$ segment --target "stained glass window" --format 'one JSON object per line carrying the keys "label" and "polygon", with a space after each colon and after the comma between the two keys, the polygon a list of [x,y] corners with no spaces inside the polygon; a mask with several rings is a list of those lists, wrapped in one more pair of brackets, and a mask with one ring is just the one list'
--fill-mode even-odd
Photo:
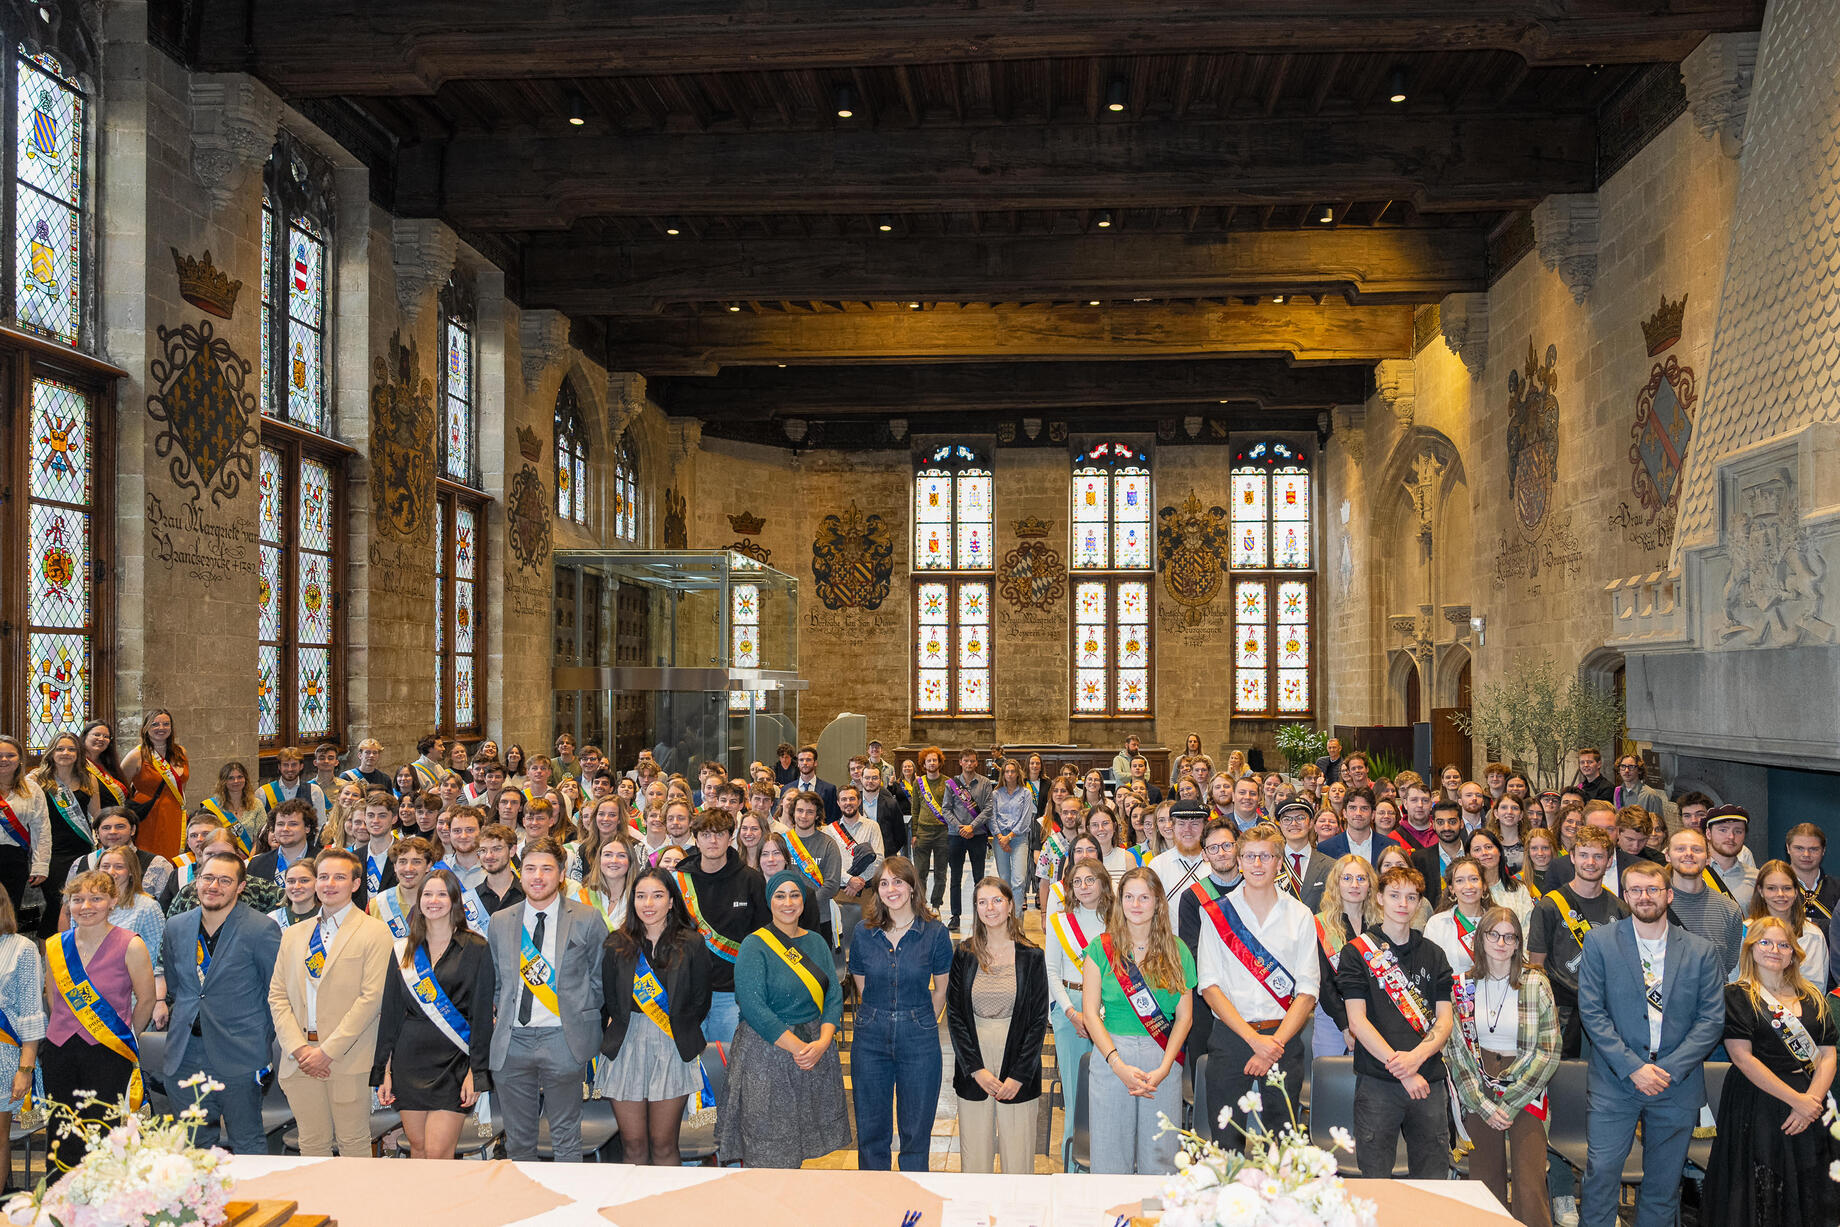
{"label": "stained glass window", "polygon": [[[762,659],[760,642],[762,589],[756,584],[737,584],[730,591],[731,665],[738,668],[760,668]],[[765,691],[730,690],[728,697],[730,711],[742,712],[764,706]]]}
{"label": "stained glass window", "polygon": [[88,114],[87,99],[74,76],[58,58],[48,53],[32,54],[21,47],[15,57],[15,179],[13,201],[16,319],[25,328],[75,347],[81,340],[86,192],[84,164]]}
{"label": "stained glass window", "polygon": [[564,377],[555,406],[554,433],[556,469],[556,506],[559,519],[586,525],[588,521],[587,472],[588,444],[578,398],[571,381]]}
{"label": "stained glass window", "polygon": [[318,434],[331,435],[329,363],[330,359],[329,315],[330,169],[286,131],[280,134],[265,171],[262,216],[263,277],[260,308],[262,406],[264,414]]}
{"label": "stained glass window", "polygon": [[955,444],[934,448],[922,456],[916,468],[913,561],[915,592],[915,714],[942,717],[983,717],[992,713],[993,626],[991,604],[995,546],[993,479],[988,459],[968,446]]}
{"label": "stained glass window", "polygon": [[451,279],[439,295],[443,356],[440,367],[440,396],[442,431],[439,449],[441,474],[447,479],[469,487],[477,482],[475,460],[476,418],[474,329],[475,320],[470,293],[462,283]]}
{"label": "stained glass window", "polygon": [[1073,633],[1072,712],[1075,717],[1139,717],[1153,714],[1153,588],[1146,580],[1152,569],[1151,483],[1148,457],[1141,451],[1120,442],[1103,442],[1085,450],[1072,463],[1069,558],[1076,574]]}
{"label": "stained glass window", "polygon": [[343,465],[337,456],[317,453],[302,434],[279,427],[266,432],[258,461],[258,736],[264,747],[334,739],[338,724],[341,667],[338,594],[342,583],[338,522]]}
{"label": "stained glass window", "polygon": [[1235,602],[1234,675],[1234,714],[1241,716],[1308,716],[1314,709],[1313,628],[1313,535],[1311,474],[1305,455],[1285,442],[1264,441],[1238,450],[1231,472],[1231,564]]}
{"label": "stained glass window", "polygon": [[483,720],[481,649],[484,642],[480,581],[484,575],[482,551],[487,504],[482,500],[453,489],[442,489],[436,500],[435,542],[436,576],[436,657],[434,702],[436,727],[446,735],[463,735],[482,732]]}
{"label": "stained glass window", "polygon": [[637,524],[638,492],[636,456],[630,442],[622,442],[617,452],[613,474],[615,505],[613,529],[615,537],[627,543],[639,544],[639,536]]}
{"label": "stained glass window", "polygon": [[27,638],[26,737],[29,751],[42,751],[58,732],[75,730],[92,715],[92,661],[96,629],[91,567],[96,477],[91,396],[75,386],[46,377],[33,377],[28,425],[25,616]]}

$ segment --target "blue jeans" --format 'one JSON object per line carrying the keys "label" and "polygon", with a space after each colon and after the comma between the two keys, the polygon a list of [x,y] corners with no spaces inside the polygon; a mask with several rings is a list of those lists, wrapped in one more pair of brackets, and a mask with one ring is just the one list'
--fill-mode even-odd
{"label": "blue jeans", "polygon": [[862,1006],[857,1011],[851,1053],[851,1074],[860,1170],[888,1170],[897,1112],[900,1144],[899,1170],[906,1172],[928,1171],[931,1131],[941,1092],[943,1062],[937,1022],[930,1010],[894,1011]]}
{"label": "blue jeans", "polygon": [[1025,910],[1034,866],[1034,855],[1029,851],[1027,831],[1019,831],[1012,837],[1010,850],[1006,851],[993,835],[990,846],[995,858],[995,874],[1009,884],[1016,896],[1015,909],[1018,914]]}
{"label": "blue jeans", "polygon": [[220,1143],[220,1134],[228,1139],[227,1149],[241,1155],[266,1155],[268,1150],[261,1109],[262,1088],[255,1080],[254,1071],[233,1071],[220,1069],[209,1060],[203,1039],[186,1036],[186,1047],[175,1076],[169,1080],[168,1095],[179,1106],[187,1106],[192,1091],[177,1084],[202,1071],[224,1088],[205,1097],[201,1105],[209,1115],[207,1122],[198,1132],[196,1145],[207,1148]]}
{"label": "blue jeans", "polygon": [[1588,1140],[1586,1166],[1580,1189],[1580,1227],[1615,1227],[1622,1171],[1640,1122],[1643,1134],[1643,1179],[1636,1202],[1635,1227],[1663,1227],[1676,1221],[1683,1173],[1692,1131],[1698,1120],[1698,1104],[1673,1091],[1654,1097],[1602,1083],[1594,1075],[1587,1083]]}
{"label": "blue jeans", "polygon": [[703,1024],[703,1033],[706,1041],[724,1044],[732,1043],[739,1020],[739,1012],[734,992],[712,991],[709,1012]]}

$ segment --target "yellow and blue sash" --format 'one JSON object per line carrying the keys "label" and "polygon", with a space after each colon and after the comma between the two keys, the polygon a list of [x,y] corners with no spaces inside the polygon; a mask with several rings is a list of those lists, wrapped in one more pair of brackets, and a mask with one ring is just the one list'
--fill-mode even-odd
{"label": "yellow and blue sash", "polygon": [[795,973],[804,984],[821,1014],[824,1007],[825,987],[807,966],[801,953],[786,946],[768,926],[756,931],[756,935]]}
{"label": "yellow and blue sash", "polygon": [[454,874],[455,878],[461,885],[463,907],[469,928],[483,937],[488,932],[489,913],[473,888],[467,884],[459,872],[442,860],[433,865],[433,870],[445,869]]}
{"label": "yellow and blue sash", "polygon": [[133,1065],[128,1091],[130,1110],[138,1110],[142,1101],[142,1082],[136,1038],[132,1029],[89,980],[84,969],[74,930],[62,934],[60,940],[46,944],[46,957],[54,985],[77,1021],[96,1043]]}
{"label": "yellow and blue sash", "polygon": [[306,961],[306,968],[310,977],[316,981],[320,979],[326,963],[328,952],[323,939],[323,926],[316,920],[308,940],[309,952]]}
{"label": "yellow and blue sash", "polygon": [[195,943],[195,958],[198,980],[202,986],[208,974],[213,958],[212,954],[203,939],[202,927]]}
{"label": "yellow and blue sash", "polygon": [[434,767],[418,762],[409,764],[419,784],[425,791],[434,789],[438,784],[441,778]]}
{"label": "yellow and blue sash", "polygon": [[521,928],[520,970],[522,978],[536,999],[540,1002],[553,1014],[560,1018],[560,1011],[556,988],[557,980],[557,969],[545,959],[535,945],[528,928]]}
{"label": "yellow and blue sash", "polygon": [[[273,880],[278,887],[285,887],[285,880],[287,872],[291,867],[282,848],[276,846],[275,851],[276,860]],[[304,851],[300,860],[309,859],[310,853]],[[295,863],[301,863],[298,859]]]}
{"label": "yellow and blue sash", "polygon": [[[369,842],[367,838],[365,845],[365,880],[367,894],[374,895],[381,890],[381,881],[387,860],[387,853],[381,859],[369,853]],[[392,831],[392,841],[397,837]]]}
{"label": "yellow and blue sash", "polygon": [[237,818],[226,810],[224,806],[214,798],[208,798],[202,802],[202,808],[223,821],[241,856],[247,859],[251,854],[251,847],[247,836]]}
{"label": "yellow and blue sash", "polygon": [[[636,1006],[675,1043],[674,1034],[668,1013],[669,1003],[667,994],[644,953],[641,949],[638,954],[633,991],[633,999]],[[686,1105],[686,1114],[715,1106],[713,1090],[700,1057],[696,1062],[701,1085],[699,1091],[691,1096]]]}
{"label": "yellow and blue sash", "polygon": [[818,858],[812,855],[796,831],[787,830],[786,834],[787,842],[799,870],[816,885],[820,887],[824,884]]}
{"label": "yellow and blue sash", "polygon": [[71,831],[76,834],[92,849],[96,846],[96,840],[88,820],[83,815],[74,795],[60,785],[53,789],[47,790],[46,794],[51,807]]}
{"label": "yellow and blue sash", "polygon": [[1144,866],[1148,864],[1150,859],[1147,849],[1144,845],[1135,845],[1125,849],[1132,859],[1136,866]]}
{"label": "yellow and blue sash", "polygon": [[418,947],[414,953],[411,967],[402,966],[402,954],[407,941],[399,941],[396,960],[399,970],[412,998],[423,1011],[428,1020],[464,1053],[471,1053],[471,1031],[469,1021],[455,1006],[433,974],[433,968],[425,946]]}
{"label": "yellow and blue sash", "polygon": [[[4,1008],[0,1008],[0,1044],[6,1044],[19,1048],[23,1047],[16,1028],[6,1014]],[[22,1112],[29,1112],[32,1104],[32,1092],[28,1091],[21,1104]],[[34,1075],[35,1088],[40,1077],[35,1068]]]}

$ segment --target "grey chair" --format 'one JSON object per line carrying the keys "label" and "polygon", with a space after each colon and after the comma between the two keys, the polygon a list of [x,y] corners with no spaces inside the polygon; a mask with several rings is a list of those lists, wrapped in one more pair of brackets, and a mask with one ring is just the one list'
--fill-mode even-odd
{"label": "grey chair", "polygon": [[[581,1157],[584,1162],[621,1162],[624,1154],[615,1144],[620,1136],[611,1101],[599,1097],[583,1101],[581,1124]],[[554,1154],[547,1118],[540,1118],[537,1146],[538,1159],[553,1160]]]}
{"label": "grey chair", "polygon": [[[1091,1171],[1090,1130],[1090,1105],[1088,1093],[1077,1094],[1073,1107],[1074,1115],[1074,1132],[1072,1142],[1072,1155],[1068,1171],[1085,1172]],[[1090,1050],[1081,1054],[1078,1064],[1079,1077],[1078,1084],[1084,1090],[1089,1088]]]}
{"label": "grey chair", "polygon": [[[401,1126],[400,1112],[392,1108],[374,1108],[370,1114],[370,1132],[372,1157],[377,1156],[382,1140],[391,1132]],[[282,1133],[283,1154],[299,1154],[298,1125],[290,1124]]]}
{"label": "grey chair", "polygon": [[164,1031],[148,1030],[137,1037],[137,1047],[142,1078],[145,1107],[156,1117],[174,1114],[190,1104],[190,1091],[184,1088],[167,1086],[162,1076],[156,1072],[164,1067],[168,1034]]}
{"label": "grey chair", "polygon": [[[1318,1057],[1312,1064],[1310,1075],[1310,1098],[1309,1127],[1312,1143],[1325,1150],[1334,1151],[1328,1131],[1337,1126],[1352,1132],[1356,1078],[1352,1056]],[[1360,1173],[1353,1157],[1345,1152],[1336,1152],[1340,1174],[1346,1177],[1359,1177]],[[1409,1173],[1401,1142],[1396,1140],[1392,1176],[1405,1179]],[[1433,1093],[1443,1094],[1442,1088],[1436,1088]]]}
{"label": "grey chair", "polygon": [[[715,1124],[713,1118],[685,1126],[680,1133],[680,1156],[687,1163],[711,1163],[716,1159]],[[727,1067],[725,1046],[711,1041],[703,1052],[703,1065],[709,1080],[715,1103],[719,1106],[725,1097]]]}
{"label": "grey chair", "polygon": [[[1548,1150],[1581,1177],[1585,1169],[1588,1150],[1587,1106],[1588,1062],[1581,1060],[1559,1061],[1548,1088],[1549,1102]],[[1633,1142],[1619,1178],[1623,1186],[1640,1186],[1643,1176],[1642,1144],[1639,1135]]]}
{"label": "grey chair", "polygon": [[1188,1074],[1187,1081],[1192,1093],[1192,1121],[1190,1129],[1204,1137],[1212,1137],[1212,1113],[1218,1110],[1209,1103],[1206,1076],[1211,1054],[1203,1053],[1196,1059],[1192,1073]]}

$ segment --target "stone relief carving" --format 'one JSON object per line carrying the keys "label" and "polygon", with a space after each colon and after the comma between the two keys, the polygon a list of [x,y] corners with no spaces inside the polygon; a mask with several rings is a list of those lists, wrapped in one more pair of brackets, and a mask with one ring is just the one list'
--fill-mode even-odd
{"label": "stone relief carving", "polygon": [[194,176],[205,191],[214,211],[221,211],[264,165],[276,140],[283,105],[277,96],[253,78],[242,73],[192,75],[189,88],[192,148],[190,165]]}
{"label": "stone relief carving", "polygon": [[1735,159],[1741,151],[1760,36],[1756,31],[1710,35],[1681,62],[1680,71],[1689,109],[1700,136],[1719,138],[1722,153]]}
{"label": "stone relief carving", "polygon": [[1826,564],[1819,550],[1814,547],[1800,518],[1800,499],[1795,476],[1787,466],[1734,482],[1733,496],[1728,500],[1723,534],[1731,567],[1722,595],[1724,624],[1719,631],[1721,642],[1754,647],[1778,647],[1810,642],[1832,643],[1836,628],[1821,617]]}
{"label": "stone relief carving", "polygon": [[413,327],[429,294],[445,282],[454,268],[458,241],[454,232],[441,222],[431,219],[393,218],[392,223],[392,258],[398,303],[407,325]]}
{"label": "stone relief carving", "polygon": [[373,362],[374,383],[370,395],[370,451],[372,496],[379,535],[410,545],[424,543],[432,533],[435,492],[435,439],[437,434],[432,380],[420,374],[417,347],[413,340],[404,345],[400,331],[392,336],[388,356],[378,355]]}
{"label": "stone relief carving", "polygon": [[1393,411],[1401,427],[1410,429],[1415,417],[1415,367],[1410,359],[1387,359],[1377,364],[1374,372],[1378,397]]}
{"label": "stone relief carving", "polygon": [[519,336],[523,375],[528,390],[534,390],[547,369],[564,358],[568,348],[569,320],[560,313],[552,310],[534,310],[523,312],[519,322]]}
{"label": "stone relief carving", "polygon": [[1595,193],[1553,195],[1543,199],[1532,211],[1536,248],[1543,265],[1556,272],[1576,302],[1581,304],[1589,294],[1595,282],[1599,236],[1600,206]]}
{"label": "stone relief carving", "polygon": [[1488,297],[1483,291],[1448,295],[1439,303],[1439,327],[1447,346],[1462,362],[1473,379],[1481,377],[1486,366],[1489,330]]}
{"label": "stone relief carving", "polygon": [[1548,345],[1543,365],[1539,360],[1530,338],[1524,371],[1509,371],[1508,382],[1509,398],[1507,440],[1508,466],[1508,489],[1521,527],[1530,533],[1538,529],[1546,514],[1557,475],[1559,408],[1556,392],[1558,382],[1556,345]]}
{"label": "stone relief carving", "polygon": [[1433,449],[1427,448],[1414,459],[1413,475],[1404,485],[1412,501],[1418,524],[1418,541],[1428,552],[1431,548],[1438,489],[1448,466]]}

